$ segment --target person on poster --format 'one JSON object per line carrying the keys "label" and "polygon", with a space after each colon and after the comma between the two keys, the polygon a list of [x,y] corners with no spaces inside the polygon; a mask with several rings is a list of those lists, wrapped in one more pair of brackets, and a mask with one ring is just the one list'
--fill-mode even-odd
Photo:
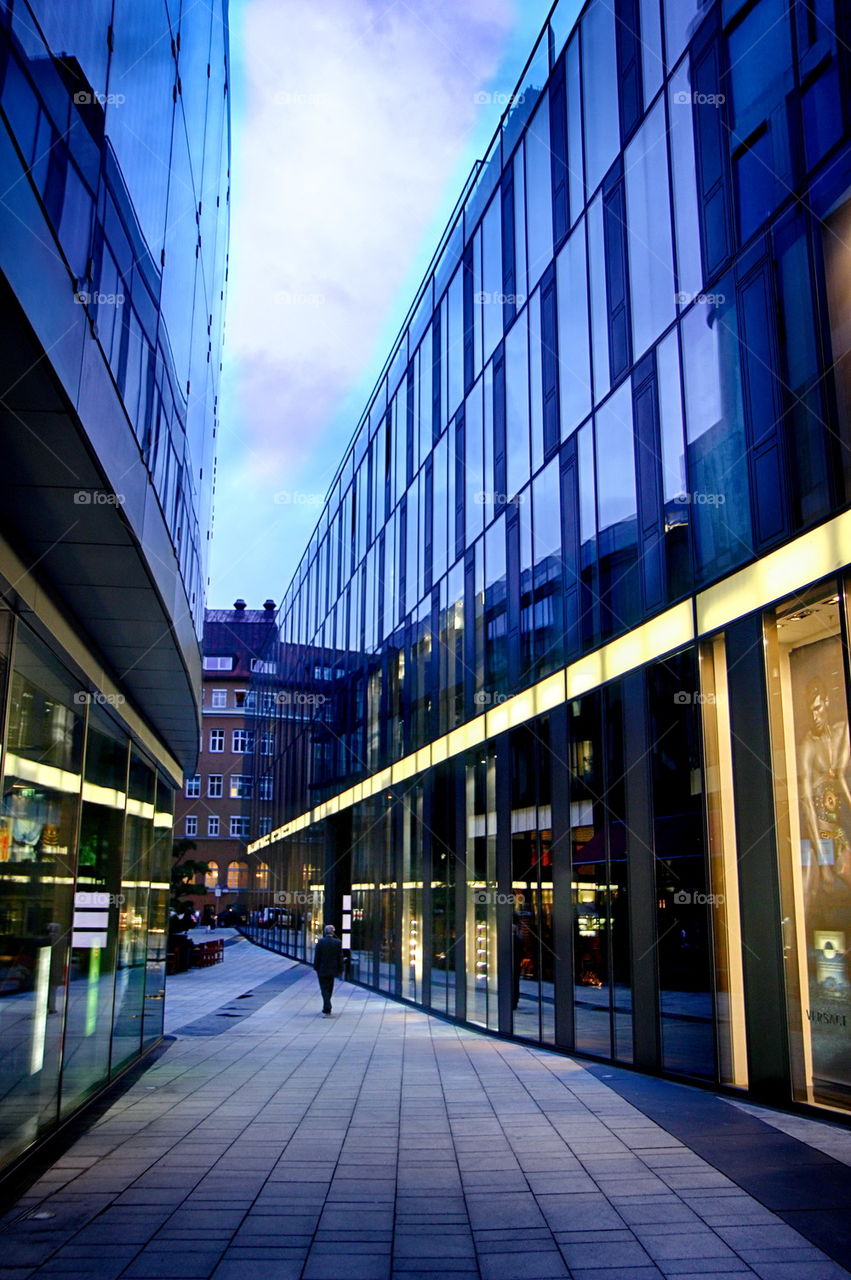
{"label": "person on poster", "polygon": [[847,725],[841,720],[830,723],[830,700],[824,681],[816,676],[807,684],[806,697],[811,723],[802,743],[800,761],[803,785],[802,797],[805,837],[803,844],[803,864],[807,869],[808,895],[851,888],[848,836],[842,825],[842,815],[851,816],[851,793],[848,786],[847,773],[851,753]]}

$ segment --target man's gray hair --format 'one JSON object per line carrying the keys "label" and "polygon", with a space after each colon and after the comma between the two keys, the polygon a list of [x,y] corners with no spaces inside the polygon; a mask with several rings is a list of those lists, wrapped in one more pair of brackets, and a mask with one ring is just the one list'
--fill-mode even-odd
{"label": "man's gray hair", "polygon": [[329,936],[334,935],[336,931],[334,926],[331,924],[329,924],[324,927],[324,935]]}

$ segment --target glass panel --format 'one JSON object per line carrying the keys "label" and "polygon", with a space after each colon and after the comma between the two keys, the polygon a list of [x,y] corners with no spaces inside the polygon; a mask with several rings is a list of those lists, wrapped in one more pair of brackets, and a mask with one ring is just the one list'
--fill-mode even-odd
{"label": "glass panel", "polygon": [[92,1088],[104,1081],[108,1075],[115,971],[115,956],[119,922],[125,910],[121,884],[128,759],[128,743],[100,708],[92,706],[89,714],[75,905],[82,924],[93,926],[98,918],[98,907],[106,927],[101,938],[83,928],[74,931],[72,946],[62,1085],[62,1108],[65,1113],[78,1105]]}
{"label": "glass panel", "polygon": [[515,1034],[536,1040],[540,1038],[541,986],[541,950],[540,853],[536,799],[536,747],[534,735],[527,727],[513,732],[510,741],[511,763],[511,840],[512,878],[513,1030]]}
{"label": "glass panel", "polygon": [[626,783],[627,767],[624,752],[623,730],[625,710],[621,683],[616,681],[603,690],[605,744],[606,752],[605,802],[608,830],[609,937],[611,950],[613,1046],[614,1058],[631,1063],[633,1056],[632,998],[627,855]]}
{"label": "glass panel", "polygon": [[665,547],[669,599],[677,599],[690,588],[689,516],[688,485],[686,470],[686,453],[680,381],[680,362],[678,334],[675,329],[657,347],[657,383],[659,402]]}
{"label": "glass panel", "polygon": [[599,588],[604,637],[621,631],[637,618],[640,606],[638,559],[638,534],[631,390],[630,382],[626,380],[597,412],[595,421],[598,528]]}
{"label": "glass panel", "polygon": [[471,1022],[496,1029],[498,1025],[496,928],[497,904],[495,784],[496,763],[493,751],[484,747],[469,757],[466,768],[466,795],[467,831],[466,854],[467,890],[466,919],[467,990],[467,1018]]}
{"label": "glass panel", "polygon": [[628,229],[628,252],[632,307],[633,358],[637,361],[675,317],[673,255],[669,211],[668,174],[664,101],[660,99],[626,150],[624,159]]}
{"label": "glass panel", "polygon": [[[536,478],[532,487],[534,622],[535,677],[539,679],[553,671],[564,662],[564,636],[562,614],[562,568],[559,459],[554,457]],[[521,522],[529,521],[529,513],[521,507],[520,516]]]}
{"label": "glass panel", "polygon": [[593,192],[601,182],[620,148],[620,133],[618,111],[619,100],[616,57],[614,7],[605,0],[592,0],[582,20],[582,44],[586,174],[589,193]]}
{"label": "glass panel", "polygon": [[70,938],[74,913],[75,842],[81,777],[83,723],[74,685],[41,643],[19,623],[11,688],[0,831],[0,885],[2,889],[2,953],[0,957],[0,1023],[3,1051],[0,1062],[3,1105],[0,1135],[4,1155],[11,1157],[33,1142],[57,1117],[61,1040],[65,1011]]}
{"label": "glass panel", "polygon": [[669,68],[674,66],[699,23],[700,11],[706,4],[706,0],[665,0],[665,23],[667,59]]}
{"label": "glass panel", "polygon": [[612,1048],[610,1005],[610,960],[608,938],[610,913],[605,832],[605,815],[600,692],[572,701],[570,705],[570,810],[574,931],[575,1045],[577,1050],[611,1058]]}
{"label": "glass panel", "polygon": [[152,769],[135,751],[131,754],[121,887],[122,901],[120,910],[113,1027],[112,1060],[113,1072],[141,1049],[141,1043],[147,957],[147,931],[150,885],[151,852],[154,828],[155,777]]}
{"label": "glass panel", "polygon": [[751,555],[751,516],[741,391],[739,343],[732,280],[723,280],[716,294],[707,296],[691,308],[682,323],[682,330],[689,473],[698,571],[715,578]]}
{"label": "glass panel", "polygon": [[591,411],[591,380],[585,238],[585,225],[582,221],[570,235],[557,259],[558,342],[561,437],[565,440]]}
{"label": "glass panel", "polygon": [[579,37],[575,36],[568,47],[566,58],[566,72],[568,107],[568,152],[569,174],[570,220],[575,221],[585,207],[585,194],[582,134],[582,108],[581,79],[579,51]]}
{"label": "glass panel", "polygon": [[747,1088],[747,1047],[745,1025],[742,938],[739,904],[730,719],[727,686],[727,664],[723,635],[702,643],[700,650],[700,700],[703,722],[704,764],[710,880],[710,913],[713,929],[716,1020],[719,1055],[719,1075],[721,1083]]}
{"label": "glass panel", "polygon": [[588,257],[590,277],[591,326],[594,384],[594,402],[598,403],[607,393],[610,385],[609,356],[609,325],[602,210],[602,202],[599,195],[589,207],[587,220],[588,242]]}
{"label": "glass panel", "polygon": [[502,250],[501,201],[498,196],[492,200],[482,223],[482,294],[484,363],[490,359],[503,334]]}
{"label": "glass panel", "polygon": [[506,458],[507,494],[502,501],[515,496],[530,478],[530,430],[527,313],[525,309],[517,318],[506,340],[505,347],[506,435]]}
{"label": "glass panel", "polygon": [[640,27],[644,97],[644,105],[646,110],[662,83],[664,70],[662,55],[660,0],[640,0]]}
{"label": "glass panel", "polygon": [[526,165],[526,213],[528,248],[528,292],[532,292],[552,258],[553,240],[551,173],[552,159],[550,146],[549,99],[545,95],[528,127],[525,137]]}
{"label": "glass panel", "polygon": [[[143,1025],[143,1041],[146,1045],[159,1038],[163,1032],[168,915],[173,836],[174,790],[172,785],[160,774],[157,779],[154,824],[154,836],[151,858],[151,883],[148,928],[148,944]],[[264,877],[258,868],[256,884],[258,888],[268,889],[268,867]]]}
{"label": "glass panel", "polygon": [[696,701],[697,686],[692,652],[683,653],[648,668],[654,846],[656,861],[657,914],[657,955],[662,1036],[662,1064],[665,1070],[715,1078],[715,1053],[709,887],[703,838],[702,787]]}
{"label": "glass panel", "polygon": [[437,768],[432,771],[434,794],[432,809],[432,889],[431,1006],[453,1016],[455,1012],[456,950],[455,892],[456,860],[454,849],[455,831],[455,781],[454,772],[451,766],[447,772]]}
{"label": "glass panel", "polygon": [[765,634],[782,908],[785,927],[786,987],[794,1095],[798,1100],[847,1108],[851,1099],[851,984],[848,961],[851,932],[851,792],[849,788],[849,732],[845,661],[840,633],[840,601],[833,583],[789,600],[765,616]]}

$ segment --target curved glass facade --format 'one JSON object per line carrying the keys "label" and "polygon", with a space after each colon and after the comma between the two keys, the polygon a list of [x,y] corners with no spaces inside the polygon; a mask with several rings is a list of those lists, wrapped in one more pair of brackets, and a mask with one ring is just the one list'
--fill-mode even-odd
{"label": "curved glass facade", "polygon": [[[254,760],[275,802],[254,804],[254,841],[281,893],[324,892],[325,911],[349,936],[353,974],[361,981],[493,1029],[643,1067],[717,1080],[760,1094],[847,1106],[851,1093],[847,953],[851,929],[851,865],[837,843],[846,828],[845,629],[837,621],[828,694],[836,738],[827,772],[840,779],[831,887],[805,875],[820,908],[798,902],[797,970],[788,968],[798,835],[780,838],[777,732],[768,633],[777,609],[822,577],[841,614],[849,497],[845,227],[851,210],[851,139],[848,123],[847,15],[841,5],[773,0],[591,0],[569,29],[555,6],[486,159],[475,171],[354,437],[280,612],[280,680],[257,679],[256,710],[274,750]],[[814,1048],[834,1032],[833,1050]]]}
{"label": "curved glass facade", "polygon": [[226,0],[200,5],[140,0],[0,0],[0,414],[4,461],[0,481],[0,1033],[0,1173],[7,1169],[162,1038],[174,793],[196,758],[201,663],[198,638],[204,603],[228,230],[229,117]]}

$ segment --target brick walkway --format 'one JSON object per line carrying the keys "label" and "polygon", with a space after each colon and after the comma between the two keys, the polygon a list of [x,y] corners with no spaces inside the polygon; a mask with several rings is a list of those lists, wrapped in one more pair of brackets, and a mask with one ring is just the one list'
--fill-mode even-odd
{"label": "brick walkway", "polygon": [[[225,964],[169,979],[169,1025],[176,1041],[52,1167],[2,1221],[0,1280],[38,1278],[273,1280],[383,1280],[465,1276],[512,1280],[573,1276],[580,1280],[635,1280],[696,1276],[706,1280],[833,1280],[850,1275],[718,1167],[701,1156],[679,1132],[692,1114],[706,1144],[707,1106],[771,1144],[788,1143],[835,1179],[851,1176],[847,1165],[712,1095],[572,1060],[476,1034],[351,986],[338,986],[332,1019],[321,1018],[313,973],[240,941],[227,948]],[[678,1125],[650,1117],[666,1105],[664,1090],[685,1101]],[[639,1092],[638,1106],[628,1100],[630,1086]]]}

